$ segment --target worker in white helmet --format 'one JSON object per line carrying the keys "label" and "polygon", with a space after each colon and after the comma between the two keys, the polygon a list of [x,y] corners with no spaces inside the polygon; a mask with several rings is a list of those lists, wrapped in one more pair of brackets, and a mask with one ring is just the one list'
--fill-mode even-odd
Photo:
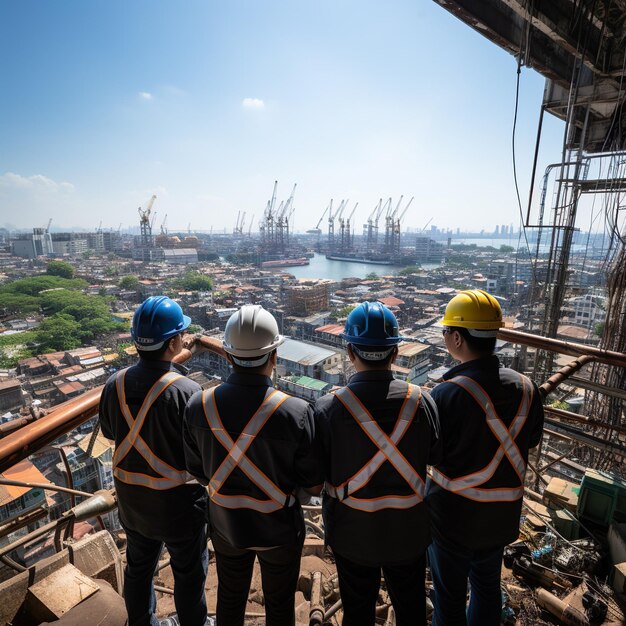
{"label": "worker in white helmet", "polygon": [[313,411],[309,404],[275,389],[270,378],[276,363],[278,346],[284,341],[274,317],[260,306],[246,305],[230,317],[225,328],[224,347],[234,371],[225,383],[194,395],[187,405],[184,421],[185,453],[188,471],[208,487],[210,532],[215,552],[218,578],[217,609],[217,626],[243,626],[254,561],[258,557],[261,570],[267,626],[291,626],[295,625],[294,602],[305,530],[302,512],[296,493],[298,488],[314,487],[322,482],[319,460],[314,448],[314,426]]}

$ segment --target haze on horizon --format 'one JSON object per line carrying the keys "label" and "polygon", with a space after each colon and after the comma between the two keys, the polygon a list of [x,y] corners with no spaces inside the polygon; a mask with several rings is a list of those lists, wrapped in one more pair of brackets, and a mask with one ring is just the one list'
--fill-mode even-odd
{"label": "haze on horizon", "polygon": [[[299,232],[315,226],[330,199],[359,201],[355,222],[365,221],[380,197],[415,197],[402,226],[417,229],[428,223],[455,230],[492,230],[496,224],[520,224],[513,177],[511,144],[517,67],[515,59],[460,22],[433,2],[353,0],[297,3],[253,0],[164,2],[146,0],[48,3],[43,0],[8,1],[0,3],[0,53],[6,61],[3,76],[5,98],[0,101],[0,226],[22,229],[45,225],[51,216],[57,228],[125,228],[138,224],[137,209],[156,193],[156,228],[167,213],[169,230],[232,230],[239,209],[255,216],[255,231],[275,181],[279,181],[278,199],[286,199],[297,182],[294,226]],[[515,150],[521,194],[525,209],[544,79],[531,69],[522,69]],[[562,123],[547,115],[537,173],[561,157]]]}

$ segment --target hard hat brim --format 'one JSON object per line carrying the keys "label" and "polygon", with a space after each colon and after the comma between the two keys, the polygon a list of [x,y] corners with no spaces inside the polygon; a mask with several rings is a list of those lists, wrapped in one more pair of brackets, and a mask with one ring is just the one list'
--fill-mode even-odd
{"label": "hard hat brim", "polygon": [[224,351],[236,357],[248,357],[250,358],[262,356],[271,352],[280,346],[285,340],[285,336],[279,335],[277,340],[271,344],[262,348],[248,349],[235,348],[224,343]]}
{"label": "hard hat brim", "polygon": [[341,333],[340,336],[346,343],[351,344],[373,346],[379,347],[397,345],[405,338],[402,336],[388,337],[384,339],[374,339],[361,336],[357,336],[349,335],[345,333]]}

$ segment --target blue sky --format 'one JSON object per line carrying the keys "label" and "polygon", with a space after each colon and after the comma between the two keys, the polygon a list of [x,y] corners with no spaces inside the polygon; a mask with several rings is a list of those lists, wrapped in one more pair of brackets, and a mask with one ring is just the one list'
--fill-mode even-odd
{"label": "blue sky", "polygon": [[[330,198],[359,201],[356,217],[364,221],[380,197],[416,197],[404,221],[407,227],[421,227],[429,220],[443,228],[479,229],[520,222],[512,177],[511,142],[516,72],[515,60],[431,1],[320,0],[316,2],[160,0],[3,0],[0,4],[0,49],[2,88],[0,103],[0,224],[23,228],[45,224],[50,216],[57,227],[127,227],[137,223],[137,207],[156,193],[157,226],[167,213],[169,229],[232,229],[238,209],[260,217],[274,182],[279,180],[279,198],[286,198],[297,182],[295,228],[303,230],[314,226]],[[530,68],[522,71],[517,138],[518,173],[525,206],[544,79]],[[547,116],[538,172],[561,156],[562,123]]]}

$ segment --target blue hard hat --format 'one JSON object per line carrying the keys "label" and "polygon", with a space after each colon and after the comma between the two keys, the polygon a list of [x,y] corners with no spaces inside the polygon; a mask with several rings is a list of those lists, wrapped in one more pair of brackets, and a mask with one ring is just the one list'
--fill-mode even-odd
{"label": "blue hard hat", "polygon": [[396,317],[386,306],[379,302],[364,302],[353,309],[347,318],[344,330],[341,336],[347,343],[365,346],[392,346],[397,344],[403,339],[399,334],[399,329]]}
{"label": "blue hard hat", "polygon": [[138,349],[148,351],[160,349],[165,341],[184,331],[191,324],[191,319],[183,314],[181,307],[167,296],[150,296],[138,308],[133,317],[131,328],[131,335]]}

